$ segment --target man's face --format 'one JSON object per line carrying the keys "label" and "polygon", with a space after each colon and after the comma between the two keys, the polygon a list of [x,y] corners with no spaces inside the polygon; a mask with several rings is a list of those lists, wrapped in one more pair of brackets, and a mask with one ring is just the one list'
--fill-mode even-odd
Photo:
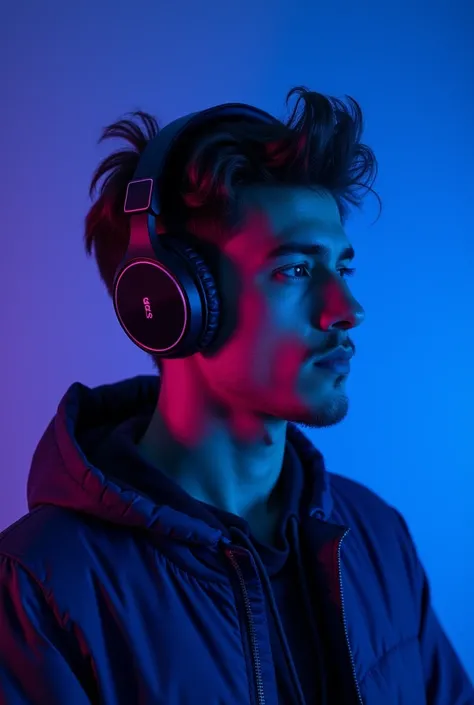
{"label": "man's face", "polygon": [[[315,365],[316,360],[340,345],[352,347],[349,330],[363,321],[363,309],[351,294],[346,279],[350,265],[350,246],[342,226],[336,203],[330,195],[301,187],[266,187],[248,187],[241,192],[239,203],[244,217],[235,235],[219,245],[218,275],[225,323],[216,351],[194,355],[196,368],[207,391],[226,408],[245,414],[296,422],[309,426],[327,426],[340,422],[347,414],[346,375]],[[292,251],[277,248],[286,246],[294,247]]]}

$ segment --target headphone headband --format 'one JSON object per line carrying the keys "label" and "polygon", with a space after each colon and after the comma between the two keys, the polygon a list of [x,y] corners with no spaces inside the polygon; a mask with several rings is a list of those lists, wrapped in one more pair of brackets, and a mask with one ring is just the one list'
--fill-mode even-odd
{"label": "headphone headband", "polygon": [[186,115],[170,123],[163,128],[156,137],[150,140],[141,156],[132,181],[128,184],[124,208],[124,212],[128,214],[151,212],[155,217],[161,213],[161,201],[158,186],[158,181],[164,170],[167,157],[184,132],[196,128],[210,120],[225,119],[247,119],[274,124],[279,122],[274,117],[264,111],[250,105],[238,103],[229,103],[213,107]]}

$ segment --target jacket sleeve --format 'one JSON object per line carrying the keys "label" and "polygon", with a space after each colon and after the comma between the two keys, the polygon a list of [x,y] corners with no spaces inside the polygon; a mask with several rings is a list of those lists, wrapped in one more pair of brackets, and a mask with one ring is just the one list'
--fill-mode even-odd
{"label": "jacket sleeve", "polygon": [[419,644],[423,667],[427,705],[474,705],[474,688],[459,658],[441,625],[432,605],[429,581],[420,560],[413,540],[404,518],[396,512],[401,523],[405,541],[409,551],[409,563],[412,568],[412,574],[413,586],[419,608]]}
{"label": "jacket sleeve", "polygon": [[70,641],[71,637],[58,621],[41,588],[19,564],[7,557],[0,555],[0,705],[92,705],[80,683],[80,664],[73,652],[74,648]]}

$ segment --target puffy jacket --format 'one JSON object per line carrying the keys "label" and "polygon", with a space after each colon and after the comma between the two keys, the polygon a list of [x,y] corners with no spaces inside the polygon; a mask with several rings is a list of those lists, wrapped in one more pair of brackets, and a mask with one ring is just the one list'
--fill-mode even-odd
{"label": "puffy jacket", "polygon": [[194,499],[161,471],[147,466],[135,447],[155,408],[160,385],[155,377],[140,377],[93,389],[76,383],[68,390],[34,454],[28,482],[29,513],[0,535],[0,705],[283,705],[474,705],[474,690],[432,608],[428,581],[405,523],[400,514],[364,486],[327,471],[320,454],[296,426],[288,425],[286,453],[280,480],[286,500],[277,542],[272,548],[256,541],[245,521]]}

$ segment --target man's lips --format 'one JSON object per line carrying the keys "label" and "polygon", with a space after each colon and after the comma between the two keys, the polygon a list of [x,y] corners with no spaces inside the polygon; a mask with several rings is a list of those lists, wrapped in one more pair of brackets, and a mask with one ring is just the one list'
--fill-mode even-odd
{"label": "man's lips", "polygon": [[354,354],[352,349],[340,346],[339,347],[315,360],[314,365],[317,367],[330,370],[338,374],[349,374],[350,370],[350,361]]}

